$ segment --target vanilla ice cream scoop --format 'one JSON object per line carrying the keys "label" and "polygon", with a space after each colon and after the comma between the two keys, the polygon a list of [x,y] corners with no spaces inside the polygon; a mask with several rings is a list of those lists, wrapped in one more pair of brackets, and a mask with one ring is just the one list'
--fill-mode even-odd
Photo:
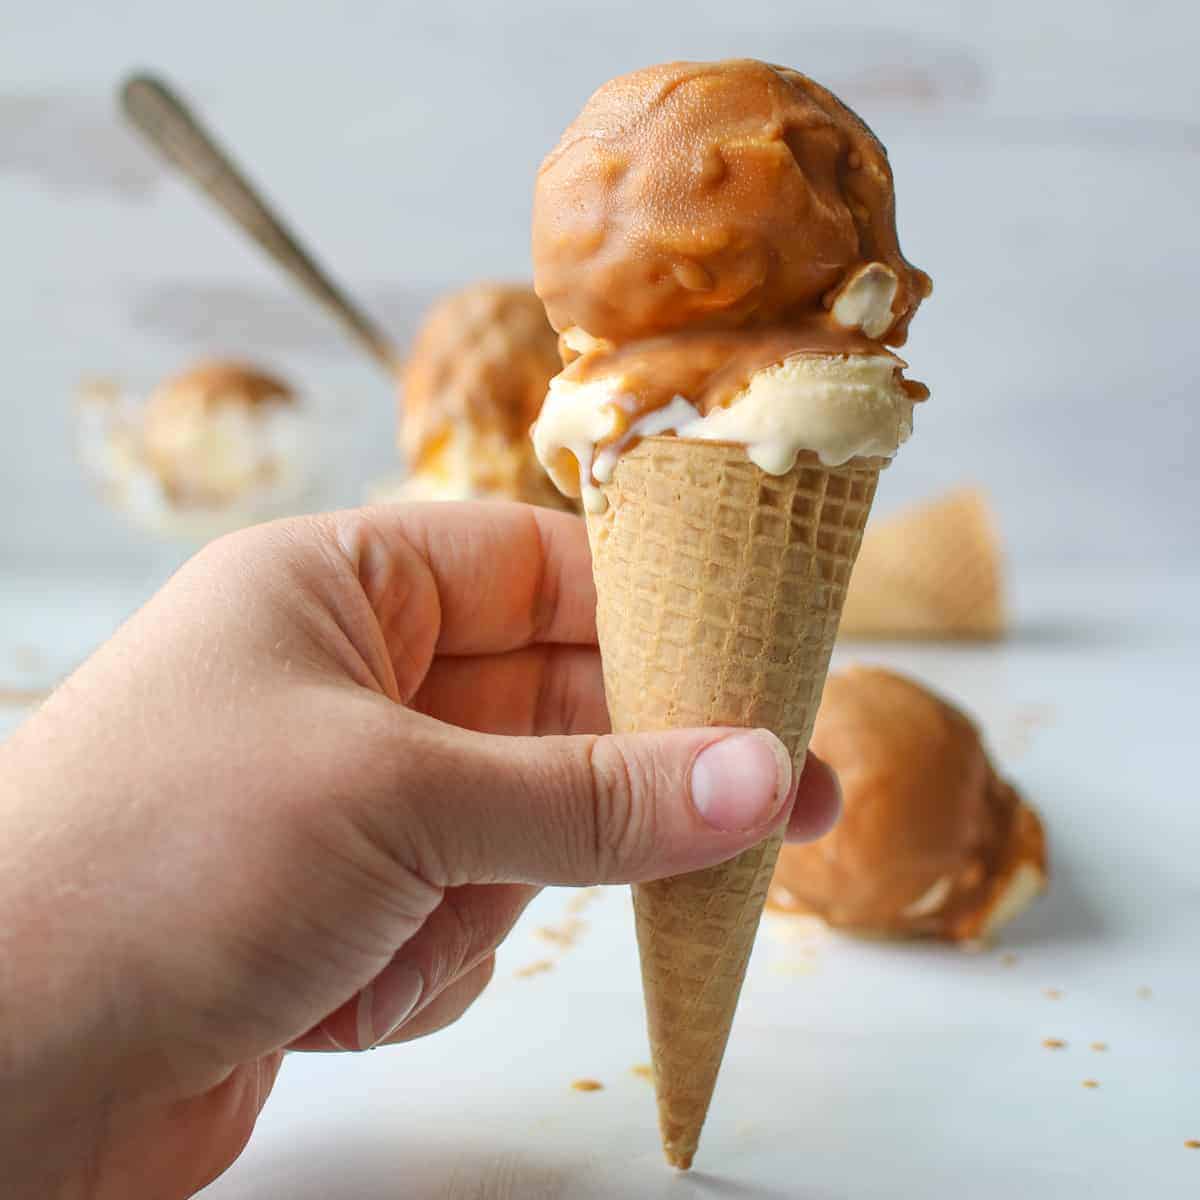
{"label": "vanilla ice cream scoop", "polygon": [[551,381],[548,396],[533,431],[534,447],[555,484],[567,495],[581,496],[588,511],[602,511],[605,503],[601,486],[609,481],[621,453],[642,438],[670,434],[687,439],[744,444],[748,458],[768,474],[783,475],[789,471],[802,451],[812,452],[827,466],[839,466],[856,457],[891,458],[911,433],[914,391],[901,374],[902,364],[893,355],[796,355],[755,371],[727,404],[703,411],[681,394],[627,422],[623,419],[636,405],[636,391],[620,376],[576,381],[568,370]]}

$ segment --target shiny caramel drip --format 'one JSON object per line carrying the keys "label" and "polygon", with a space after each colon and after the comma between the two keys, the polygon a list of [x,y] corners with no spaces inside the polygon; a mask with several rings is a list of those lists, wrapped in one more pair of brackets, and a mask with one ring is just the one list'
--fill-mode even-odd
{"label": "shiny caramel drip", "polygon": [[[729,404],[747,385],[752,374],[797,355],[879,354],[896,357],[864,336],[836,329],[826,323],[812,322],[793,328],[772,328],[741,331],[712,330],[689,331],[584,353],[568,365],[561,375],[562,381],[582,384],[605,378],[621,379],[621,390],[630,398],[623,407],[632,421],[642,414],[666,405],[677,395],[686,399],[703,415]],[[897,368],[905,364],[897,358]]]}

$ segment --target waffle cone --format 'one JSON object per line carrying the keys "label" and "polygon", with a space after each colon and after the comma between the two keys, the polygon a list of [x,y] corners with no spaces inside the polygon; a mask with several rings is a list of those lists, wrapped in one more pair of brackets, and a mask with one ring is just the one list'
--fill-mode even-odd
{"label": "waffle cone", "polygon": [[[769,476],[751,463],[740,446],[650,437],[621,457],[606,492],[607,510],[588,517],[598,598],[597,621],[608,705],[614,731],[627,732],[701,726],[764,727],[779,735],[800,767],[811,735],[849,578],[883,460],[859,460],[831,469],[806,456],[786,476]],[[663,1145],[669,1163],[690,1167],[712,1095],[783,831],[725,865],[633,887],[637,932]]]}
{"label": "waffle cone", "polygon": [[864,537],[853,581],[846,599],[841,629],[847,637],[996,639],[1005,631],[1000,552],[993,516],[982,492],[965,488],[871,526]]}

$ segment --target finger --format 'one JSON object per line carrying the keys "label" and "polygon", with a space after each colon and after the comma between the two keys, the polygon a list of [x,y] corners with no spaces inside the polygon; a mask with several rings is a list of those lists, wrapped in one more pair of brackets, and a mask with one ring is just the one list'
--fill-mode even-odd
{"label": "finger", "polygon": [[418,1014],[459,977],[495,951],[538,890],[525,884],[449,888],[441,901],[414,936],[402,946],[374,980],[315,1027],[288,1046],[295,1051],[366,1050],[386,1039],[397,1026]]}
{"label": "finger", "polygon": [[481,732],[511,735],[606,733],[609,728],[599,653],[591,647],[544,645],[524,648],[504,654],[481,657],[444,657],[436,660],[409,706],[447,723]]}
{"label": "finger", "polygon": [[257,1075],[256,1080],[257,1110],[260,1114],[275,1086],[283,1062],[284,1054],[280,1051],[276,1051],[258,1060],[256,1068]]}
{"label": "finger", "polygon": [[380,1044],[385,1045],[406,1042],[437,1032],[458,1020],[486,988],[494,974],[495,954],[490,954],[443,989],[433,1001],[404,1023]]}
{"label": "finger", "polygon": [[[127,1132],[128,1142],[114,1158],[136,1163],[145,1168],[138,1177],[141,1195],[193,1195],[222,1174],[240,1155],[270,1094],[284,1056],[277,1051],[231,1070],[223,1081],[206,1092],[177,1101],[169,1111],[169,1117],[155,1129],[152,1154],[147,1154],[145,1131],[135,1128]],[[208,1136],[196,1136],[199,1130]]]}
{"label": "finger", "polygon": [[434,886],[506,881],[575,884],[639,881],[713,865],[764,839],[787,818],[791,800],[792,764],[784,746],[767,731],[706,729],[596,737],[509,738],[467,732],[406,711],[389,736],[366,729],[382,784],[356,795],[364,828],[383,841],[404,867]]}
{"label": "finger", "polygon": [[595,598],[585,524],[571,515],[514,503],[438,503],[378,506],[337,515],[338,539],[355,564],[367,558],[374,564],[370,572],[358,571],[365,587],[382,593],[370,598],[377,611],[390,608],[386,590],[410,588],[412,580],[387,566],[394,557],[403,560],[414,549],[430,572],[440,601],[440,625],[435,652],[450,655],[498,653],[541,642],[595,644]]}
{"label": "finger", "polygon": [[840,784],[834,771],[821,759],[809,751],[797,786],[797,797],[785,830],[785,839],[789,842],[805,842],[817,839],[834,827],[841,813],[842,799]]}

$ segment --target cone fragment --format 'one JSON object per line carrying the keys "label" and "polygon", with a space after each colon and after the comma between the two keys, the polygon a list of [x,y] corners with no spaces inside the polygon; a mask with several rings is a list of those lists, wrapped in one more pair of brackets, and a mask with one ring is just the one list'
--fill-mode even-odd
{"label": "cone fragment", "polygon": [[983,492],[965,487],[872,526],[866,531],[853,582],[846,599],[841,628],[843,636],[870,638],[958,638],[987,640],[1002,637],[1005,630],[1001,561],[994,519]]}
{"label": "cone fragment", "polygon": [[[832,469],[805,455],[785,477],[767,475],[749,461],[742,446],[650,437],[622,456],[606,489],[607,511],[588,516],[598,600],[597,623],[609,710],[614,730],[628,732],[699,726],[766,727],[777,734],[802,766],[818,706],[848,582],[883,461],[870,458]],[[648,1026],[664,1150],[673,1166],[690,1167],[708,1109],[781,840],[781,831],[728,864],[633,888]]]}

